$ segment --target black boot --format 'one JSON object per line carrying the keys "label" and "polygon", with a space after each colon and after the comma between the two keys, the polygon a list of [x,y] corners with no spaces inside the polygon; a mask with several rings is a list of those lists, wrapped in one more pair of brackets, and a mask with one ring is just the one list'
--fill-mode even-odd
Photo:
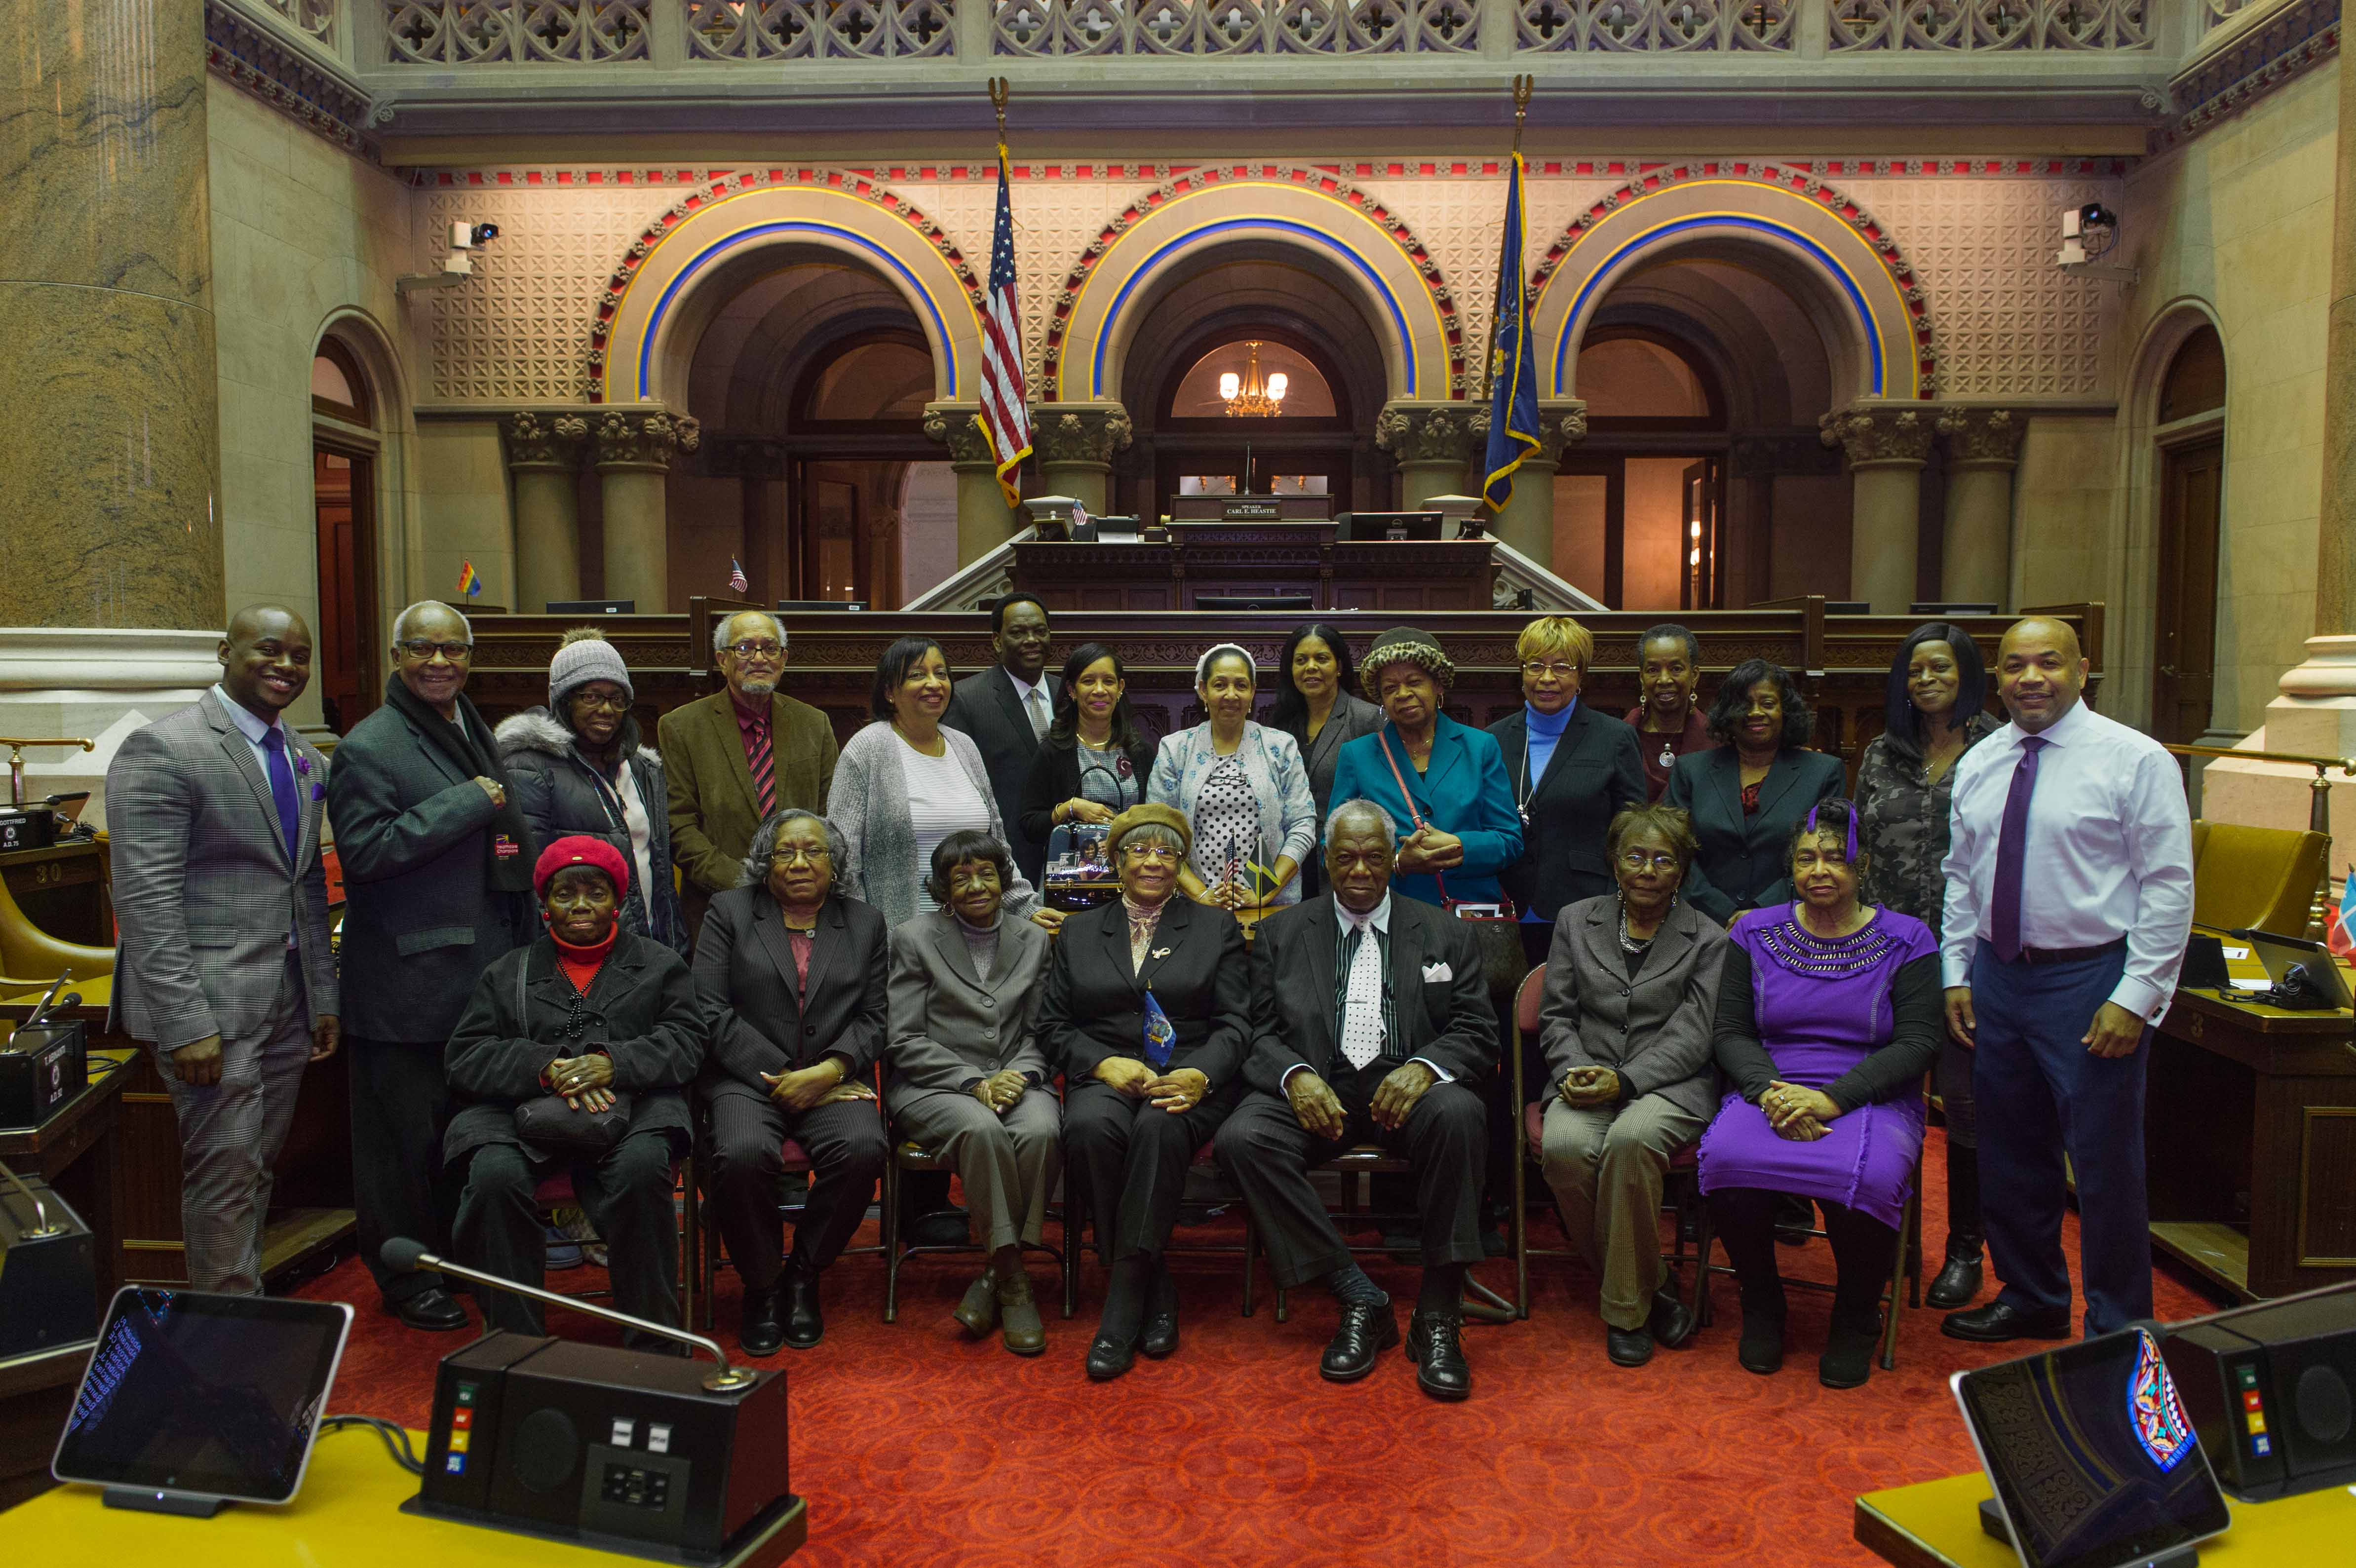
{"label": "black boot", "polygon": [[1960,1147],[1949,1141],[1946,1157],[1948,1229],[1944,1264],[1923,1296],[1927,1306],[1945,1311],[1967,1307],[1981,1288],[1983,1275],[1981,1206],[1976,1148]]}
{"label": "black boot", "polygon": [[1826,1346],[1819,1360],[1820,1382],[1829,1389],[1847,1389],[1861,1386],[1869,1380],[1883,1327],[1879,1309],[1835,1307]]}
{"label": "black boot", "polygon": [[762,1288],[746,1285],[743,1301],[743,1313],[740,1328],[740,1345],[746,1356],[762,1357],[776,1353],[785,1343],[785,1332],[781,1320],[781,1285],[775,1284]]}
{"label": "black boot", "polygon": [[1747,1371],[1762,1375],[1772,1375],[1781,1369],[1784,1353],[1784,1329],[1787,1307],[1785,1295],[1780,1280],[1771,1278],[1758,1284],[1744,1279],[1741,1287],[1741,1330],[1738,1347],[1738,1361]]}
{"label": "black boot", "polygon": [[819,1300],[819,1273],[804,1266],[798,1257],[789,1258],[778,1288],[785,1317],[784,1335],[786,1345],[800,1350],[817,1346],[823,1335],[823,1324]]}

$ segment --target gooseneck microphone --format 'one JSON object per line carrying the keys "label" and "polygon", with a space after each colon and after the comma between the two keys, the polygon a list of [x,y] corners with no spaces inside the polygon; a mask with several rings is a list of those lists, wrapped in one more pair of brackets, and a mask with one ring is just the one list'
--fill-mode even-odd
{"label": "gooseneck microphone", "polygon": [[380,1256],[388,1267],[402,1274],[424,1268],[601,1318],[711,1351],[718,1366],[701,1381],[704,1388],[717,1392],[749,1388],[758,1380],[753,1370],[734,1368],[721,1345],[712,1339],[458,1264],[434,1254],[413,1238],[393,1237],[381,1246]]}

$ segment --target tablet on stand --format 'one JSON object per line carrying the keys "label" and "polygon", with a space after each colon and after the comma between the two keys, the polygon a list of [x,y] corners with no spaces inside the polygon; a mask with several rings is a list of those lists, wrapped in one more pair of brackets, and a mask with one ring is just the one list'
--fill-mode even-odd
{"label": "tablet on stand", "polygon": [[210,1518],[228,1501],[287,1504],[299,1490],[353,1317],[347,1305],[125,1285],[113,1298],[72,1405],[51,1469],[57,1479],[102,1487],[105,1506]]}

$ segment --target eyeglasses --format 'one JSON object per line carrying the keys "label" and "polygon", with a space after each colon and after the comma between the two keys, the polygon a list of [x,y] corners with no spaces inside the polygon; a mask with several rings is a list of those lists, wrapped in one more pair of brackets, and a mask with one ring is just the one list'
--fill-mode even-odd
{"label": "eyeglasses", "polygon": [[781,645],[773,641],[747,639],[725,645],[725,649],[740,658],[766,657],[781,657],[785,650]]}
{"label": "eyeglasses", "polygon": [[436,655],[452,663],[465,662],[471,657],[471,643],[445,642],[414,639],[400,643],[395,645],[409,656],[421,660],[429,660]]}
{"label": "eyeglasses", "polygon": [[800,846],[778,846],[772,851],[771,863],[776,866],[789,865],[798,861],[813,864],[830,859],[830,850],[825,848],[813,848]]}
{"label": "eyeglasses", "polygon": [[1622,853],[1618,859],[1620,865],[1632,872],[1641,872],[1648,869],[1658,871],[1677,870],[1680,862],[1673,853],[1647,853],[1637,849]]}
{"label": "eyeglasses", "polygon": [[631,706],[631,699],[628,696],[617,693],[610,696],[603,696],[583,691],[575,694],[573,699],[576,706],[613,712],[627,712]]}
{"label": "eyeglasses", "polygon": [[1521,670],[1524,676],[1534,680],[1549,676],[1561,679],[1574,678],[1580,672],[1576,665],[1556,662],[1529,661],[1522,664]]}
{"label": "eyeglasses", "polygon": [[1179,858],[1179,852],[1171,847],[1156,845],[1124,845],[1121,851],[1124,858],[1133,860],[1174,863]]}

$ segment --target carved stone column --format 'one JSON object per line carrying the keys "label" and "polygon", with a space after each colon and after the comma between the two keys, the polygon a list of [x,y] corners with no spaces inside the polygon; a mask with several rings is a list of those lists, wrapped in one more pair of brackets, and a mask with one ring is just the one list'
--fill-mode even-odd
{"label": "carved stone column", "polygon": [[987,434],[978,421],[978,403],[953,401],[926,404],[923,428],[927,437],[947,446],[957,480],[958,566],[968,565],[1003,543],[1023,526],[1006,502],[995,474],[995,463]]}
{"label": "carved stone column", "polygon": [[1841,449],[1853,477],[1850,598],[1869,602],[1874,614],[1903,614],[1914,597],[1920,516],[1919,480],[1933,432],[1933,414],[1922,404],[1912,400],[1865,400],[1822,416],[1819,437],[1826,445]]}
{"label": "carved stone column", "polygon": [[[2319,637],[2356,633],[2356,110],[2338,117],[2336,167],[2337,208],[2327,330],[2323,465],[2315,631]],[[2340,103],[2356,105],[2356,49],[2341,48],[2339,68]],[[2335,847],[2356,844],[2356,837],[2344,823],[2335,834]]]}
{"label": "carved stone column", "polygon": [[589,425],[584,414],[524,411],[502,419],[501,429],[514,485],[517,613],[538,613],[548,602],[581,599],[579,522],[576,475]]}
{"label": "carved stone column", "polygon": [[[1537,434],[1542,444],[1514,471],[1512,491],[1505,507],[1487,524],[1491,534],[1548,571],[1552,571],[1554,483],[1565,445],[1583,440],[1588,429],[1584,400],[1542,403]],[[1472,422],[1472,453],[1476,470],[1483,461],[1491,411],[1483,406],[1474,413]],[[1475,494],[1483,475],[1476,471],[1472,482]]]}
{"label": "carved stone column", "polygon": [[1037,404],[1032,408],[1033,440],[1042,482],[1046,494],[1072,496],[1092,514],[1100,515],[1110,509],[1110,465],[1112,455],[1132,444],[1133,428],[1124,406],[1116,401]]}
{"label": "carved stone column", "polygon": [[1433,496],[1477,493],[1467,473],[1474,452],[1473,421],[1477,415],[1485,418],[1486,410],[1463,401],[1399,401],[1387,404],[1377,420],[1375,434],[1376,447],[1394,453],[1401,478],[1401,509],[1418,509]]}
{"label": "carved stone column", "polygon": [[675,453],[696,450],[701,442],[700,421],[655,404],[612,406],[596,415],[593,429],[604,509],[605,595],[636,600],[642,613],[669,613],[666,480]]}
{"label": "carved stone column", "polygon": [[[12,6],[11,42],[0,65],[0,167],[7,170],[10,220],[0,228],[0,319],[7,322],[7,350],[0,361],[0,626],[220,628],[225,613],[219,490],[220,426],[211,278],[205,7],[180,0],[122,0],[109,5]],[[16,726],[16,734],[62,733]]]}
{"label": "carved stone column", "polygon": [[1940,598],[1946,601],[2005,603],[2008,578],[2013,477],[2027,419],[2007,409],[1956,407],[1942,411],[1935,421],[1938,432],[1945,439],[1947,483]]}

